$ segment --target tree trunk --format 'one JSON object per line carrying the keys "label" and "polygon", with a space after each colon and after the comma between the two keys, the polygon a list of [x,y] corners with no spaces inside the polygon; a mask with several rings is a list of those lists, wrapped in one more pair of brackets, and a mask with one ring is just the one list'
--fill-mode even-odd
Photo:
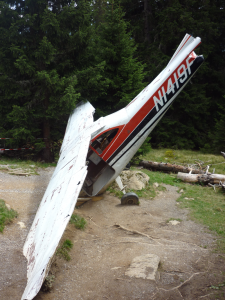
{"label": "tree trunk", "polygon": [[150,29],[149,14],[150,16],[149,7],[148,0],[144,0],[144,18],[145,34],[145,42],[150,43]]}
{"label": "tree trunk", "polygon": [[[49,162],[49,163],[54,161],[54,159],[51,151],[50,144],[50,125],[49,120],[45,117],[43,121],[43,136],[45,144],[45,148],[42,151],[41,157],[45,162]],[[46,96],[44,100],[44,105],[45,111],[47,111],[49,103],[48,97],[47,93]]]}
{"label": "tree trunk", "polygon": [[53,157],[50,146],[50,127],[49,120],[45,119],[43,122],[43,136],[45,144],[45,148],[42,151],[42,159],[46,162],[53,162]]}
{"label": "tree trunk", "polygon": [[191,170],[193,174],[200,174],[204,173],[203,171],[189,168],[181,165],[177,165],[168,163],[161,163],[149,161],[143,161],[139,163],[141,164],[140,165],[148,169],[159,171],[168,172],[179,173],[177,172],[189,173]]}
{"label": "tree trunk", "polygon": [[225,175],[219,174],[186,174],[178,172],[177,178],[183,180],[181,181],[190,182],[198,182],[208,184],[208,183],[213,184],[220,184],[221,182],[224,183],[225,181]]}

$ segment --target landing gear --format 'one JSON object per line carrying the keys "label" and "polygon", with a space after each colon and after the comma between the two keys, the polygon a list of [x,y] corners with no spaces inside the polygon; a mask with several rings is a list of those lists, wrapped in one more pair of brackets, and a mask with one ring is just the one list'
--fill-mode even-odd
{"label": "landing gear", "polygon": [[121,201],[121,205],[139,205],[139,198],[135,193],[131,192],[129,193],[127,193],[122,196]]}

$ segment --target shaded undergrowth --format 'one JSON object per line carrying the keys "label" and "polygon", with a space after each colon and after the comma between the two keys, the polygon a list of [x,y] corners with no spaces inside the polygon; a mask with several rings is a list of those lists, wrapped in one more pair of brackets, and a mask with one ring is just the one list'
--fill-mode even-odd
{"label": "shaded undergrowth", "polygon": [[4,200],[0,199],[0,232],[2,233],[4,229],[5,225],[11,223],[14,218],[17,217],[18,213],[15,210],[7,208],[7,207]]}

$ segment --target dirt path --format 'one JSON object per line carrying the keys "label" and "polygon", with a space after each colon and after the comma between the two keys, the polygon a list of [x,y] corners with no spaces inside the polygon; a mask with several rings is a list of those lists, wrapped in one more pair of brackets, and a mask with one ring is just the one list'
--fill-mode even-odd
{"label": "dirt path", "polygon": [[[176,200],[179,196],[174,187],[166,186],[167,190],[161,193],[153,200],[141,200],[141,206],[121,206],[118,198],[105,194],[103,200],[95,202],[88,202],[75,212],[84,217],[88,223],[87,228],[83,231],[75,229],[73,225],[69,223],[62,239],[68,238],[75,243],[70,253],[71,261],[66,261],[57,257],[52,269],[56,277],[51,293],[39,293],[34,300],[59,300],[74,299],[93,300],[100,299],[104,300],[137,299],[169,299],[173,300],[180,299],[225,299],[224,292],[210,289],[210,285],[216,285],[224,280],[225,261],[223,256],[211,253],[215,242],[215,237],[208,232],[206,228],[188,219],[187,211],[179,208]],[[6,227],[3,235],[0,235],[0,300],[20,300],[26,284],[26,261],[22,254],[22,248],[33,219],[53,170],[48,169],[40,172],[40,176],[21,177],[0,173],[0,198],[4,199],[10,206],[18,211],[19,217],[14,223]],[[135,257],[142,256],[148,254],[153,254],[159,257],[160,263],[155,280],[129,277],[125,273]],[[175,226],[166,222],[171,218],[183,220]],[[22,222],[26,225],[26,229],[21,229],[17,222]],[[140,232],[133,235],[132,230]],[[120,229],[114,225],[119,223]],[[146,272],[152,271],[146,268]]]}

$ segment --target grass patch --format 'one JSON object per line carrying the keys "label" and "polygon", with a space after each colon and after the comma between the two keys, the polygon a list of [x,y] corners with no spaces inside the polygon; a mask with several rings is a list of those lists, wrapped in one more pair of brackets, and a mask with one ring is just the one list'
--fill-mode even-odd
{"label": "grass patch", "polygon": [[4,229],[5,225],[6,225],[12,222],[13,219],[18,215],[16,211],[12,209],[9,210],[6,206],[4,200],[0,199],[0,232],[2,233]]}
{"label": "grass patch", "polygon": [[166,184],[178,187],[178,193],[182,188],[183,192],[177,201],[180,205],[181,208],[188,208],[190,212],[190,217],[196,221],[196,220],[218,234],[217,249],[219,251],[225,252],[225,195],[222,189],[217,188],[215,193],[214,189],[207,186],[203,186],[198,184],[188,184],[176,179],[177,174],[170,174],[158,172],[153,172],[148,170],[142,169],[150,178],[150,182],[151,186],[154,182],[158,182],[160,184]]}
{"label": "grass patch", "polygon": [[[164,173],[157,171],[153,172],[146,169],[142,169],[141,171],[148,175],[150,178],[149,182],[150,186],[154,186],[152,185],[156,182],[159,184],[166,184],[170,185],[175,186],[181,189],[184,189],[186,185],[180,180],[176,178],[176,174],[172,174]],[[161,189],[162,191],[164,187],[161,187]],[[158,188],[159,190],[159,187]]]}
{"label": "grass patch", "polygon": [[146,154],[142,157],[144,161],[145,160],[160,162],[166,162],[178,164],[185,165],[195,164],[196,160],[198,162],[204,162],[203,166],[210,165],[210,167],[209,171],[213,172],[212,171],[214,167],[215,169],[215,173],[220,174],[225,174],[225,161],[222,155],[205,154],[198,151],[186,150],[182,150],[160,149],[153,149],[148,153]]}
{"label": "grass patch", "polygon": [[26,173],[30,173],[30,175],[38,175],[37,170],[37,168],[41,168],[54,167],[56,166],[56,163],[45,163],[37,162],[30,160],[25,160],[18,158],[10,158],[6,157],[2,156],[4,157],[0,157],[0,170],[9,172],[17,169],[21,169],[22,171]]}
{"label": "grass patch", "polygon": [[213,285],[209,288],[211,289],[218,290],[224,287],[225,287],[225,280],[224,282],[217,285]]}
{"label": "grass patch", "polygon": [[139,198],[144,198],[149,199],[149,198],[151,199],[155,197],[157,193],[156,194],[156,190],[152,187],[154,186],[149,185],[147,186],[145,186],[147,187],[141,190],[130,190],[130,191],[135,193],[137,194]]}
{"label": "grass patch", "polygon": [[72,214],[70,221],[70,223],[74,224],[77,229],[82,229],[82,231],[85,227],[87,223],[85,219],[76,214]]}
{"label": "grass patch", "polygon": [[108,191],[114,195],[115,196],[119,198],[121,198],[123,196],[123,192],[111,186],[106,190]]}
{"label": "grass patch", "polygon": [[[178,187],[178,191],[183,190],[183,192],[177,200],[181,208],[188,208],[190,212],[190,216],[193,220],[197,221],[206,226],[212,231],[218,234],[217,239],[217,251],[225,252],[225,195],[222,189],[218,188],[217,187],[216,192],[211,188],[207,186],[196,184],[189,184],[177,179],[177,174],[173,174],[157,172],[153,172],[145,169],[141,170],[150,177],[150,184],[156,182],[160,184],[166,184]],[[143,157],[144,160],[150,160],[160,162],[167,162],[179,164],[192,164],[196,161],[204,161],[206,166],[207,164],[211,165],[210,169],[215,168],[215,173],[221,174],[225,174],[225,162],[223,157],[219,155],[205,154],[196,151],[182,150],[174,150],[168,153],[168,149],[160,149],[158,150],[153,150]]]}
{"label": "grass patch", "polygon": [[[152,186],[148,185],[147,187],[141,190],[136,190],[125,188],[125,191],[126,193],[133,192],[140,198],[147,198],[145,199],[154,198],[156,196],[156,192],[154,188]],[[119,190],[119,186],[117,189],[117,184],[115,183],[116,184],[112,183],[114,184],[108,188],[107,191],[108,191],[114,195],[115,197],[122,198],[123,194],[124,195],[122,191]]]}
{"label": "grass patch", "polygon": [[56,255],[57,255],[61,257],[67,261],[69,261],[71,258],[68,252],[70,251],[73,246],[73,244],[71,240],[67,239],[63,242],[62,246],[57,249]]}
{"label": "grass patch", "polygon": [[[187,185],[185,191],[178,200],[181,204],[181,207],[189,208],[191,216],[203,224],[207,226],[211,230],[215,232],[220,236],[220,240],[218,240],[218,250],[225,252],[225,197],[224,193],[221,189],[217,189],[216,192],[211,188],[206,186],[194,185]],[[193,198],[193,200],[189,200],[189,198]]]}

